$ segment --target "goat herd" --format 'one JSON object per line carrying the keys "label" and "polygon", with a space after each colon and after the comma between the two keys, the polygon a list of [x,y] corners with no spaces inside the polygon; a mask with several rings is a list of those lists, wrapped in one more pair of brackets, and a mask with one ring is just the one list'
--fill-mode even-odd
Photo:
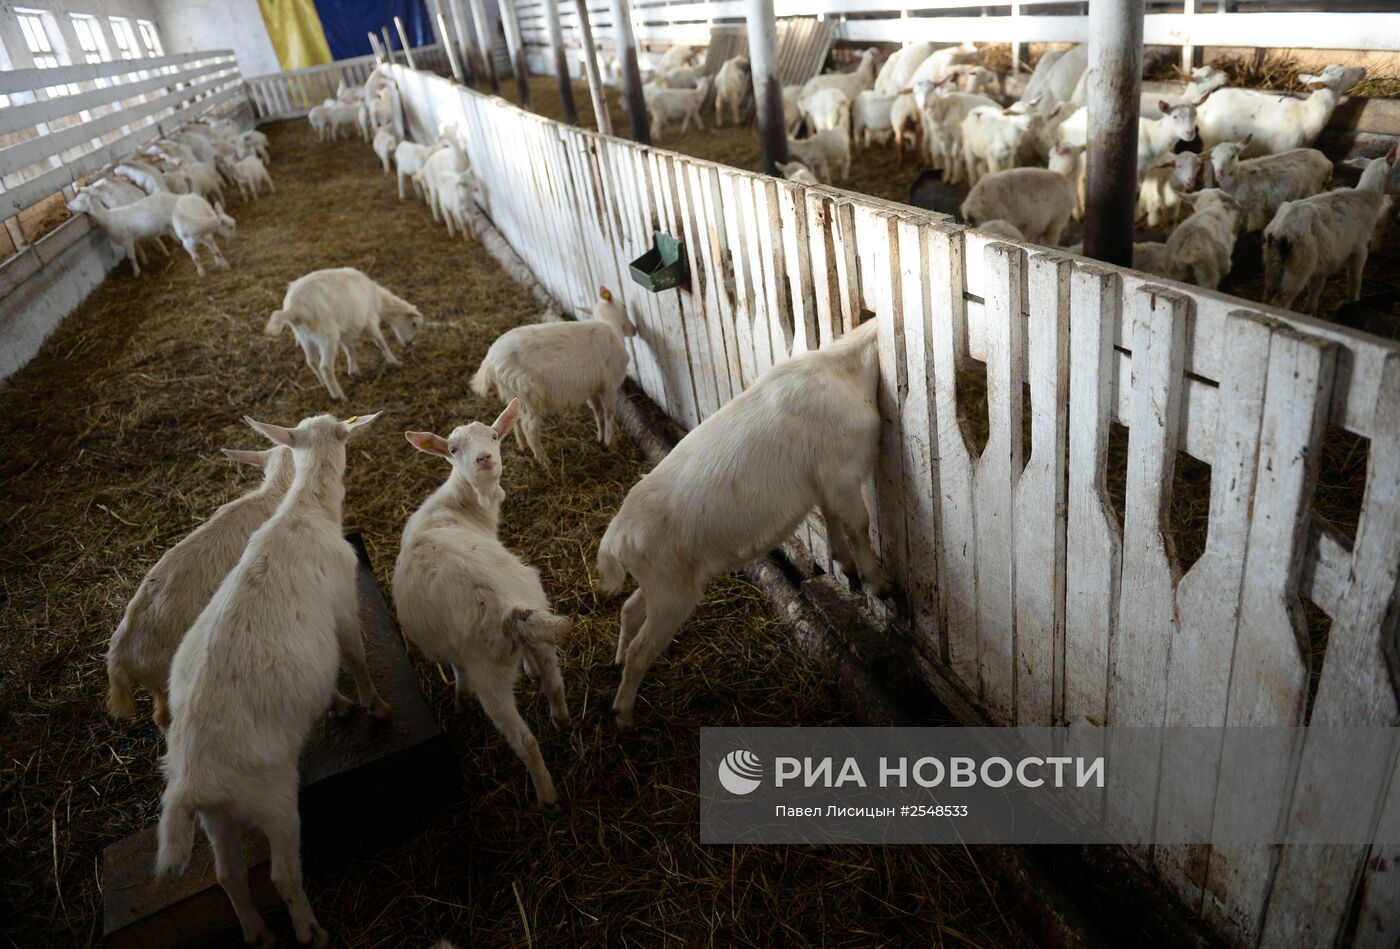
{"label": "goat herd", "polygon": [[[299,855],[298,758],[308,736],[325,713],[348,715],[356,704],[378,719],[393,715],[368,673],[357,604],[355,554],[341,532],[347,444],[378,415],[339,419],[326,413],[290,427],[244,419],[273,444],[267,451],[225,450],[231,460],[262,468],[262,484],[225,505],[162,556],[139,585],[108,645],[109,712],[122,718],[137,714],[136,686],[152,693],[154,720],[165,736],[157,873],[179,873],[189,862],[197,820],[210,842],[220,883],[237,913],[245,942],[263,944],[273,939],[250,891],[241,843],[245,827],[263,832],[269,841],[271,878],[286,903],[298,941],[328,944],[303,888]],[[597,568],[603,590],[616,594],[631,575],[639,585],[623,605],[615,657],[623,672],[612,707],[619,729],[631,728],[639,684],[700,600],[708,579],[750,561],[781,542],[814,507],[823,511],[835,557],[880,594],[890,583],[873,553],[861,485],[872,473],[878,442],[876,325],[870,321],[835,343],[779,365],[688,434],[665,460],[633,487],[600,542]],[[449,463],[448,477],[406,522],[393,575],[392,596],[403,635],[429,660],[453,668],[458,703],[472,694],[528,769],[540,807],[555,810],[560,800],[536,739],[516,706],[515,686],[522,668],[539,682],[557,727],[570,721],[559,651],[572,620],[553,611],[537,572],[500,543],[502,443],[511,432],[541,460],[547,459],[540,426],[545,415],[588,404],[595,414],[599,442],[612,444],[617,396],[629,362],[624,338],[636,333],[624,306],[604,287],[585,321],[519,326],[495,340],[470,383],[481,396],[495,393],[506,407],[490,425],[475,420],[448,433],[405,431],[412,447]],[[417,309],[351,267],[317,271],[294,281],[264,330],[272,336],[290,325],[314,373],[335,399],[344,398],[334,372],[338,350],[355,370],[354,340],[367,331],[388,362],[396,361],[379,327],[383,319],[406,346],[423,320]],[[155,198],[202,158],[183,155],[180,145],[208,147],[215,159],[265,144],[207,123],[158,144],[152,155],[174,167],[149,170]],[[433,201],[435,160],[444,155],[443,186],[471,178],[455,143],[416,153],[394,142],[401,175],[414,156],[414,185]],[[354,678],[357,703],[336,688],[342,665]]]}
{"label": "goat herd", "polygon": [[[1142,94],[1138,140],[1139,219],[1151,228],[1174,229],[1167,240],[1135,243],[1134,268],[1214,290],[1229,273],[1236,238],[1243,233],[1264,231],[1265,303],[1290,308],[1306,289],[1306,310],[1316,313],[1324,282],[1345,269],[1349,301],[1358,299],[1367,254],[1381,245],[1400,190],[1396,150],[1379,159],[1352,158],[1363,174],[1356,188],[1328,191],[1333,163],[1312,145],[1326,125],[1342,94],[1365,77],[1364,68],[1329,65],[1320,74],[1299,76],[1311,93],[1300,99],[1276,92],[1226,87],[1227,75],[1208,65],[1195,69],[1182,95]],[[851,149],[892,141],[899,156],[910,149],[949,183],[971,187],[960,214],[972,226],[1007,237],[1056,247],[1070,220],[1084,213],[1084,154],[1087,138],[1087,50],[1083,46],[1043,55],[1018,102],[1005,107],[990,95],[1003,79],[977,64],[978,48],[918,42],[893,53],[876,71],[876,50],[865,50],[853,72],[823,74],[783,90],[790,162],[779,167],[788,179],[811,184],[850,176]],[[648,76],[644,89],[655,139],[676,119],[704,128],[699,113],[711,88],[690,47],[671,47]],[[715,124],[737,120],[751,82],[749,60],[741,56],[726,61],[714,77]],[[807,138],[790,137],[805,127]]]}

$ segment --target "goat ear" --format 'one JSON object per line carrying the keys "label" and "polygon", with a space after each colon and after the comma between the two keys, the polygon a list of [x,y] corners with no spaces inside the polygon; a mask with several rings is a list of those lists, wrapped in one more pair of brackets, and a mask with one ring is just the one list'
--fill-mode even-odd
{"label": "goat ear", "polygon": [[1160,99],[1158,103],[1158,110],[1164,115],[1170,113],[1172,107],[1166,100]]}
{"label": "goat ear", "polygon": [[447,441],[441,437],[431,432],[405,431],[404,435],[409,443],[418,450],[426,453],[449,458],[449,447]]}
{"label": "goat ear", "polygon": [[1248,147],[1253,139],[1253,134],[1251,131],[1238,143],[1241,149]]}
{"label": "goat ear", "polygon": [[260,468],[264,467],[267,461],[272,456],[272,450],[257,451],[249,450],[221,449],[224,455],[233,462],[250,465]]}
{"label": "goat ear", "polygon": [[510,432],[517,420],[520,410],[520,404],[517,398],[513,398],[509,404],[501,413],[492,425],[493,430],[502,440]]}
{"label": "goat ear", "polygon": [[1400,159],[1400,145],[1392,146],[1391,150],[1385,155],[1388,165],[1392,167],[1396,165],[1398,159]]}
{"label": "goat ear", "polygon": [[358,416],[352,416],[341,423],[344,430],[344,437],[348,439],[354,435],[362,428],[377,419],[381,413],[377,412],[368,415]]}
{"label": "goat ear", "polygon": [[278,444],[295,447],[294,430],[264,422],[245,416],[244,421],[256,430]]}

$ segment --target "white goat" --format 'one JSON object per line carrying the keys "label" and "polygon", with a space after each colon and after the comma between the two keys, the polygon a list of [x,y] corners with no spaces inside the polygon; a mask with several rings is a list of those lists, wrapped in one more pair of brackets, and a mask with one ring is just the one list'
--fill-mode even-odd
{"label": "white goat", "polygon": [[647,100],[647,107],[651,114],[651,138],[659,140],[666,124],[678,120],[682,122],[680,134],[684,134],[693,121],[698,129],[704,130],[700,109],[708,94],[711,82],[710,77],[703,77],[695,89],[656,89]]}
{"label": "white goat", "polygon": [[848,100],[854,100],[861,91],[872,87],[875,75],[874,62],[876,51],[872,48],[864,51],[855,70],[851,72],[836,72],[816,76],[804,83],[800,96],[801,100],[809,99],[813,94],[823,89],[834,88],[842,92]]}
{"label": "white goat", "polygon": [[627,374],[628,354],[624,338],[636,335],[636,328],[609,289],[603,286],[592,312],[594,319],[534,324],[517,327],[495,339],[472,380],[472,390],[484,397],[494,389],[502,401],[519,399],[523,412],[516,434],[522,448],[527,441],[536,461],[549,461],[540,437],[542,418],[587,403],[594,413],[599,444],[612,447],[617,394]]}
{"label": "white goat", "polygon": [[200,161],[187,161],[180,166],[179,170],[189,182],[189,192],[221,203],[224,199],[222,188],[224,181],[214,164]]}
{"label": "white goat", "polygon": [[858,96],[853,107],[853,136],[857,144],[867,149],[873,144],[889,142],[894,134],[891,109],[898,95],[883,95],[870,90],[864,90]]}
{"label": "white goat", "polygon": [[254,155],[250,155],[236,161],[233,166],[234,176],[241,195],[245,197],[250,193],[256,200],[264,183],[271,192],[277,191],[270,175],[260,159]]}
{"label": "white goat", "polygon": [[1006,220],[1017,229],[1026,241],[1056,247],[1077,202],[1073,177],[1077,168],[1078,149],[1074,146],[1057,146],[1051,160],[1051,168],[1014,168],[990,173],[981,178],[971,190],[960,208],[961,217],[975,227],[992,220]]}
{"label": "white goat", "polygon": [[1283,204],[1264,232],[1265,298],[1272,305],[1289,308],[1306,286],[1309,290],[1306,312],[1316,313],[1326,279],[1343,268],[1347,271],[1347,300],[1359,300],[1370,240],[1384,203],[1386,178],[1398,160],[1399,145],[1382,157],[1367,161],[1358,184],[1352,189],[1338,189]]}
{"label": "white goat", "polygon": [[1234,88],[1219,89],[1199,108],[1198,121],[1203,148],[1211,148],[1222,142],[1239,140],[1252,133],[1251,145],[1243,157],[1283,152],[1295,148],[1311,146],[1326,125],[1342,94],[1365,77],[1366,68],[1329,65],[1318,75],[1299,75],[1299,79],[1313,90],[1307,98],[1297,99],[1280,92]]}
{"label": "white goat", "polygon": [[802,121],[802,117],[800,104],[801,86],[790,85],[782,88],[783,101],[784,125],[789,135],[795,134]]}
{"label": "white goat", "polygon": [[788,138],[788,149],[790,157],[805,164],[824,181],[833,181],[833,169],[839,166],[842,179],[848,178],[850,166],[850,141],[848,135],[840,130],[828,130],[803,139]]}
{"label": "white goat", "polygon": [[170,192],[157,192],[131,204],[109,210],[93,199],[89,192],[83,191],[67,204],[72,213],[87,213],[97,222],[112,243],[123,248],[132,265],[134,275],[139,277],[141,272],[137,256],[137,241],[157,239],[170,231],[174,206],[181,196]]}
{"label": "white goat", "polygon": [[993,173],[1016,167],[1023,152],[1030,146],[1036,116],[1026,113],[1015,113],[995,107],[980,106],[972,109],[961,122],[962,151],[968,182],[975,185],[984,174]]}
{"label": "white goat", "polygon": [[114,168],[114,172],[125,176],[133,181],[148,194],[152,194],[174,190],[165,173],[155,166],[143,160],[132,158],[128,158]]}
{"label": "white goat", "polygon": [[784,176],[786,180],[806,184],[819,184],[820,180],[812,172],[808,167],[800,162],[795,161],[788,163],[778,163],[777,168]]}
{"label": "white goat", "polygon": [[716,127],[723,125],[726,108],[737,126],[742,120],[742,108],[751,85],[751,65],[748,56],[736,56],[726,61],[717,74],[715,81],[715,121]]}
{"label": "white goat", "polygon": [[890,103],[888,122],[890,127],[897,163],[901,163],[906,149],[917,155],[925,151],[925,121],[919,109],[917,97],[911,93],[901,92],[894,97]]}
{"label": "white goat", "polygon": [[526,566],[496,538],[501,504],[501,444],[514,424],[520,405],[513,400],[490,427],[476,421],[457,428],[446,439],[430,432],[405,432],[407,439],[418,450],[447,459],[453,468],[446,482],[431,495],[406,523],[393,578],[393,591],[399,623],[405,637],[431,661],[452,666],[458,708],[468,693],[476,695],[483,709],[530,772],[540,807],[555,810],[559,799],[535,737],[517,709],[514,692],[522,665],[540,679],[555,726],[567,725],[569,715],[555,646],[571,630],[571,620],[553,614],[535,568]]}
{"label": "white goat", "polygon": [[696,58],[698,52],[694,47],[684,44],[676,44],[667,49],[660,59],[657,66],[658,71],[663,72],[688,65]]}
{"label": "white goat", "polygon": [[399,197],[402,201],[405,197],[404,181],[408,180],[412,182],[415,193],[421,195],[420,185],[415,177],[431,154],[446,146],[440,144],[428,145],[420,145],[410,141],[401,141],[394,149],[394,160],[396,171]]}
{"label": "white goat", "polygon": [[1231,271],[1233,251],[1242,216],[1240,207],[1229,194],[1217,188],[1179,196],[1181,200],[1194,210],[1173,232],[1167,242],[1167,255],[1171,263],[1171,278],[1213,290],[1217,289],[1220,282]]}
{"label": "white goat", "polygon": [[153,720],[163,732],[170,724],[167,691],[171,661],[183,637],[242,554],[252,533],[271,517],[292,484],[294,471],[291,449],[280,447],[264,451],[223,450],[231,460],[263,468],[264,479],[256,489],[220,507],[211,517],[165,553],[147,573],[129,603],[109,643],[106,659],[109,687],[108,710],[114,717],[131,718],[138,712],[132,689],[137,683],[153,695]]}
{"label": "white goat", "polygon": [[1144,220],[1148,227],[1156,227],[1162,224],[1175,227],[1182,207],[1179,196],[1206,187],[1215,187],[1214,177],[1210,170],[1209,153],[1181,152],[1174,155],[1165,156],[1144,176],[1139,188],[1137,212],[1139,220]]}
{"label": "white goat", "polygon": [[398,144],[398,140],[389,128],[381,128],[375,132],[372,147],[382,165],[384,174],[389,174],[391,169],[391,159]]}
{"label": "white goat", "polygon": [[978,49],[970,43],[957,46],[946,47],[935,51],[928,55],[909,72],[905,81],[899,88],[905,88],[923,81],[934,81],[944,78],[957,66],[976,63],[978,56]]}
{"label": "white goat", "polygon": [[962,122],[972,110],[981,107],[1001,108],[994,101],[985,96],[959,92],[943,92],[932,83],[915,86],[915,99],[923,101],[921,123],[924,145],[924,154],[930,165],[943,170],[945,182],[952,184],[962,182],[965,176],[966,165],[963,159],[962,138]]}
{"label": "white goat", "polygon": [[1246,136],[1242,141],[1217,144],[1211,151],[1211,163],[1219,187],[1232,195],[1240,205],[1244,215],[1243,232],[1262,230],[1272,220],[1279,207],[1285,202],[1309,197],[1325,190],[1332,178],[1333,164],[1323,153],[1314,149],[1302,148],[1242,161],[1238,159],[1251,143],[1251,136]]}
{"label": "white goat", "polygon": [[868,514],[861,485],[873,472],[880,436],[880,418],[877,408],[877,324],[872,320],[831,344],[776,365],[685,436],[661,463],[633,486],[600,543],[597,563],[603,590],[619,592],[629,572],[639,584],[622,609],[616,660],[625,667],[613,707],[619,729],[631,728],[637,692],[644,675],[700,601],[706,581],[766,553],[787,538],[814,507],[821,508],[833,554],[847,570],[854,566],[873,593],[885,595],[890,582],[870,547]]}
{"label": "white goat", "polygon": [[997,218],[976,225],[976,229],[982,232],[1021,241],[1025,240],[1023,233],[1012,223],[1004,219]]}
{"label": "white goat", "polygon": [[172,230],[195,264],[197,274],[202,278],[206,272],[199,258],[198,249],[202,246],[208,248],[217,267],[225,271],[230,267],[214,239],[216,235],[231,241],[235,235],[236,221],[225,212],[221,202],[213,205],[197,194],[180,195],[174,206],[172,213]]}
{"label": "white goat", "polygon": [[1140,116],[1144,118],[1158,118],[1165,113],[1161,104],[1166,103],[1170,106],[1185,104],[1198,104],[1212,93],[1226,85],[1229,76],[1210,64],[1192,69],[1192,78],[1180,94],[1172,95],[1144,92],[1140,94]]}
{"label": "white goat", "polygon": [[368,676],[358,614],[355,552],[341,533],[347,439],[376,416],[364,416],[345,423],[324,415],[305,419],[292,430],[247,418],[248,423],[278,444],[292,448],[297,474],[277,512],[251,535],[246,549],[180,643],[172,662],[169,694],[171,719],[162,766],[165,782],[158,833],[157,873],[163,877],[182,871],[190,859],[197,815],[213,850],[217,876],[237,913],[245,943],[269,944],[272,938],[250,894],[243,851],[243,828],[253,827],[266,834],[271,856],[270,877],[289,909],[297,941],[325,947],[329,940],[307,900],[301,876],[298,757],[308,735],[331,706],[344,713],[351,704],[335,688],[342,658],[354,674],[360,703],[380,718],[390,711]]}
{"label": "white goat", "polygon": [[851,102],[840,89],[833,88],[820,89],[802,101],[802,106],[811,132],[816,133],[832,130],[841,130],[849,137],[851,121]]}
{"label": "white goat", "polygon": [[95,181],[81,190],[90,194],[105,207],[110,209],[131,204],[146,197],[147,193],[126,178],[113,175]]}
{"label": "white goat", "polygon": [[290,283],[281,308],[272,313],[264,331],[268,336],[277,336],[284,325],[290,324],[310,368],[335,400],[345,397],[336,377],[337,348],[345,352],[348,371],[353,375],[359,372],[353,341],[367,330],[388,365],[398,365],[401,361],[390,350],[379,326],[381,319],[387,320],[402,345],[409,345],[424,320],[416,307],[399,298],[355,268],[322,269],[305,275]]}

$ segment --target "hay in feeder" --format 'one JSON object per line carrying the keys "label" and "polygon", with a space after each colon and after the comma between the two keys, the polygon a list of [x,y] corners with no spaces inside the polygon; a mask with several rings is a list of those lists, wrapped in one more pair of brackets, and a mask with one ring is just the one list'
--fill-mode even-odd
{"label": "hay in feeder", "polygon": [[[21,946],[95,945],[101,934],[101,848],[156,820],[160,742],[144,699],[140,720],[117,722],[105,716],[104,646],[137,582],[164,550],[257,477],[222,460],[218,447],[260,447],[243,414],[287,424],[313,412],[386,413],[349,451],[345,527],[363,530],[381,586],[387,591],[403,521],[447,473],[444,465],[410,449],[400,432],[492,418],[501,406],[471,395],[466,381],[496,334],[535,317],[536,305],[475,242],[450,241],[420,202],[401,202],[368,147],[355,140],[317,145],[303,122],[270,127],[277,194],[233,205],[241,236],[226,250],[234,269],[200,280],[183,252],[159,258],[138,281],[124,264],[61,326],[34,361],[0,389],[0,520],[7,538],[0,555],[4,847],[0,862],[7,938]],[[507,448],[503,540],[540,570],[556,606],[577,623],[562,653],[573,727],[551,732],[544,702],[531,684],[521,684],[520,701],[570,809],[562,818],[535,813],[525,770],[477,708],[453,713],[450,686],[437,668],[419,663],[420,681],[459,754],[468,802],[440,815],[426,835],[370,858],[308,873],[310,899],[338,946],[426,945],[443,935],[462,945],[628,944],[1021,945],[1029,941],[1006,914],[1018,900],[980,872],[976,848],[862,847],[701,847],[697,834],[697,726],[855,723],[827,691],[823,672],[798,653],[756,589],[736,577],[721,578],[641,690],[638,731],[619,738],[606,711],[619,677],[611,662],[621,599],[598,595],[593,567],[598,537],[644,465],[629,443],[605,454],[592,443],[592,418],[581,412],[550,425],[546,437],[556,460],[547,469]],[[364,345],[361,378],[341,377],[348,403],[332,404],[288,334],[270,340],[260,330],[291,279],[315,268],[354,265],[417,305],[431,320],[397,370]]]}

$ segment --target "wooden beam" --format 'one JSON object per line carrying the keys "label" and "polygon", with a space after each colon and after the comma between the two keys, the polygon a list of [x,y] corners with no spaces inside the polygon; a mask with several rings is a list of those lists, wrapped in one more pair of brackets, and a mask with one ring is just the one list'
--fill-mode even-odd
{"label": "wooden beam", "polygon": [[583,62],[588,83],[598,131],[606,135],[613,135],[607,101],[603,89],[597,62],[596,47],[593,37],[589,14],[585,0],[575,0],[579,25]]}
{"label": "wooden beam", "polygon": [[467,12],[462,5],[462,0],[449,0],[449,8],[452,14],[453,23],[468,79],[473,84],[477,82],[482,74],[479,59],[475,45],[475,37],[471,30]]}
{"label": "wooden beam", "polygon": [[396,30],[401,42],[403,51],[409,68],[413,69],[417,68],[403,23],[399,16],[395,16],[393,20]]}
{"label": "wooden beam", "polygon": [[470,6],[475,24],[476,33],[483,58],[485,74],[493,94],[500,95],[500,81],[495,69],[493,53],[493,44],[489,26],[489,22],[483,0],[470,0]]}
{"label": "wooden beam", "polygon": [[572,125],[578,125],[578,113],[574,97],[559,15],[558,0],[543,0],[554,67],[560,93],[564,121]]}
{"label": "wooden beam", "polygon": [[498,6],[506,36],[508,49],[519,93],[521,107],[534,112],[528,79],[528,67],[525,50],[520,37],[519,27],[514,11],[513,0],[498,0]]}
{"label": "wooden beam", "polygon": [[649,119],[642,88],[629,0],[611,0],[611,4],[616,50],[621,69],[628,114],[630,135],[633,140],[649,145]]}
{"label": "wooden beam", "polygon": [[1127,267],[1132,265],[1133,225],[1135,221],[1138,183],[1137,162],[1139,105],[1142,65],[1144,0],[1099,0],[1090,7],[1088,59],[1088,136],[1086,154],[1086,206],[1084,234],[1084,255]]}
{"label": "wooden beam", "polygon": [[770,175],[781,176],[776,164],[788,161],[786,130],[783,115],[782,86],[777,70],[777,54],[776,23],[773,0],[748,0],[748,41],[755,106],[763,155],[764,170]]}

